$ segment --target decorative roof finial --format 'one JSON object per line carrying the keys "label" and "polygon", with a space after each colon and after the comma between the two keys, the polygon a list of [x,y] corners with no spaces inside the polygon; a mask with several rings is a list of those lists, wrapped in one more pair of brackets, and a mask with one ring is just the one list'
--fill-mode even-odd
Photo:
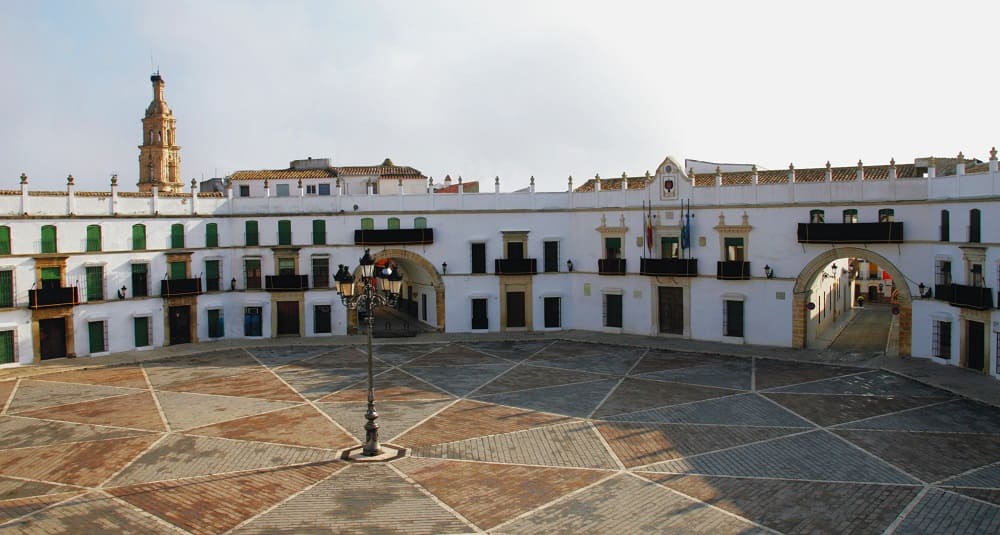
{"label": "decorative roof finial", "polygon": [[829,160],[828,160],[825,165],[825,166],[827,169],[831,169],[831,164]]}
{"label": "decorative roof finial", "polygon": [[960,160],[964,160],[964,155],[962,151],[961,150],[958,154],[957,158]]}
{"label": "decorative roof finial", "polygon": [[863,168],[863,164],[861,159],[860,158],[857,165],[859,169],[862,168]]}
{"label": "decorative roof finial", "polygon": [[997,158],[997,150],[995,146],[989,151],[991,161],[992,160],[996,160]]}
{"label": "decorative roof finial", "polygon": [[118,182],[118,176],[117,174],[113,174],[111,177],[111,185],[113,186],[117,186]]}
{"label": "decorative roof finial", "polygon": [[627,175],[627,173],[623,171],[621,177],[623,180],[628,178]]}
{"label": "decorative roof finial", "polygon": [[28,182],[28,177],[25,172],[20,175],[20,183],[23,184],[27,184]]}
{"label": "decorative roof finial", "polygon": [[716,173],[716,175],[721,175],[721,167],[719,166],[717,166],[715,171]]}
{"label": "decorative roof finial", "polygon": [[789,166],[789,170],[794,170],[794,166],[793,163],[790,163]]}
{"label": "decorative roof finial", "polygon": [[459,175],[458,179],[458,183],[460,186],[463,182],[463,179],[461,175]]}
{"label": "decorative roof finial", "polygon": [[74,183],[74,178],[71,173],[67,177],[67,184],[69,185],[73,185]]}
{"label": "decorative roof finial", "polygon": [[499,175],[495,176],[495,185],[497,185],[498,186],[500,182]]}
{"label": "decorative roof finial", "polygon": [[532,175],[530,178],[530,185],[532,185],[532,187],[535,183],[535,177]]}
{"label": "decorative roof finial", "polygon": [[891,167],[895,167],[896,165],[896,161],[895,163],[894,157],[890,159],[890,165]]}
{"label": "decorative roof finial", "polygon": [[756,164],[752,164],[751,170],[753,173],[757,173],[758,170]]}
{"label": "decorative roof finial", "polygon": [[645,177],[648,181],[649,180],[651,176],[649,170],[646,170],[645,173]]}
{"label": "decorative roof finial", "polygon": [[192,189],[195,188],[197,184],[197,180],[193,178],[191,180],[191,185]]}

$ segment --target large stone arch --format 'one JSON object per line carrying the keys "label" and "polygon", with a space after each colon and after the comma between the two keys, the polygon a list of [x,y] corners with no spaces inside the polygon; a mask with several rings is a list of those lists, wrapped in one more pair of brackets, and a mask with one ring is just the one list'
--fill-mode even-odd
{"label": "large stone arch", "polygon": [[[445,288],[443,279],[435,266],[420,255],[411,251],[403,249],[385,249],[380,251],[371,253],[375,260],[386,258],[399,259],[414,263],[424,270],[430,276],[435,293],[436,303],[436,328],[438,332],[444,332],[446,315],[445,310]],[[355,314],[348,314],[348,327],[349,331],[357,328]]]}
{"label": "large stone arch", "polygon": [[897,282],[899,312],[898,317],[898,350],[900,356],[910,356],[912,339],[912,297],[906,277],[889,259],[869,249],[848,246],[831,249],[821,253],[805,265],[796,279],[793,291],[792,322],[792,347],[805,347],[806,341],[807,293],[813,279],[831,262],[841,258],[850,257],[864,258],[876,263],[888,272],[893,280]]}

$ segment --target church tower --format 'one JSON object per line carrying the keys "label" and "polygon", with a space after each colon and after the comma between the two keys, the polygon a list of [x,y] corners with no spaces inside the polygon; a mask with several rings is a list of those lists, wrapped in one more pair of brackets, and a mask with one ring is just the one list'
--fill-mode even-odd
{"label": "church tower", "polygon": [[176,121],[164,98],[164,81],[158,72],[151,76],[153,92],[153,100],[147,108],[142,123],[143,144],[139,146],[139,178],[138,187],[140,192],[151,192],[154,185],[162,192],[183,192],[183,183],[180,173],[180,148],[176,143]]}

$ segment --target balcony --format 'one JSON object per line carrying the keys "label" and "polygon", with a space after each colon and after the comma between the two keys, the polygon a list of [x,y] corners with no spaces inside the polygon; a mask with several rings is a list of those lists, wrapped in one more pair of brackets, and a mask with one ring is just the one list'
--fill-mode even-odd
{"label": "balcony", "polygon": [[626,259],[598,259],[598,273],[601,275],[624,275],[626,272]]}
{"label": "balcony", "polygon": [[265,289],[271,291],[300,291],[308,289],[308,275],[275,275],[275,276],[265,276]]}
{"label": "balcony", "polygon": [[206,283],[205,288],[207,292],[220,291],[221,289],[221,278],[217,277],[211,278],[206,277]]}
{"label": "balcony", "polygon": [[194,278],[190,279],[166,279],[161,281],[161,297],[173,297],[191,295],[197,295],[202,293],[202,282],[200,278]]}
{"label": "balcony", "polygon": [[885,222],[881,223],[798,223],[798,243],[903,243],[903,222]]}
{"label": "balcony", "polygon": [[650,258],[640,258],[640,274],[651,276],[665,276],[694,277],[698,275],[697,259],[691,259],[669,258],[662,259]]}
{"label": "balcony", "polygon": [[951,284],[949,304],[954,306],[979,310],[987,310],[993,308],[993,297],[991,288]]}
{"label": "balcony", "polygon": [[537,273],[537,263],[536,259],[530,258],[525,258],[521,259],[495,259],[495,273],[498,275],[516,275],[533,274]]}
{"label": "balcony", "polygon": [[952,293],[952,284],[936,284],[934,288],[934,293],[933,297],[938,300],[945,301],[951,301]]}
{"label": "balcony", "polygon": [[750,262],[740,261],[719,261],[717,264],[717,279],[722,280],[749,280],[751,277]]}
{"label": "balcony", "polygon": [[60,287],[37,289],[33,289],[29,290],[29,308],[34,309],[58,306],[72,306],[79,303],[77,287]]}
{"label": "balcony", "polygon": [[425,229],[393,229],[371,230],[355,230],[354,240],[356,245],[376,246],[381,245],[412,245],[433,244],[433,229],[427,228]]}

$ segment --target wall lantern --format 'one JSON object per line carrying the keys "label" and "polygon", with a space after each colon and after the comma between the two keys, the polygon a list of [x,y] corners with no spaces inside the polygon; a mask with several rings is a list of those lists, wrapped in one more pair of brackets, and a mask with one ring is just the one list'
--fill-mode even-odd
{"label": "wall lantern", "polygon": [[568,258],[567,263],[567,268],[569,272],[573,272],[574,269],[572,260]]}
{"label": "wall lantern", "polygon": [[447,266],[448,266],[447,262],[443,262],[442,265],[442,272],[443,274],[447,274]]}
{"label": "wall lantern", "polygon": [[767,279],[772,279],[774,275],[773,269],[768,265],[765,265],[764,270],[765,275]]}
{"label": "wall lantern", "polygon": [[231,291],[235,291],[237,282],[235,278],[235,277],[231,279],[230,283],[230,287]]}

